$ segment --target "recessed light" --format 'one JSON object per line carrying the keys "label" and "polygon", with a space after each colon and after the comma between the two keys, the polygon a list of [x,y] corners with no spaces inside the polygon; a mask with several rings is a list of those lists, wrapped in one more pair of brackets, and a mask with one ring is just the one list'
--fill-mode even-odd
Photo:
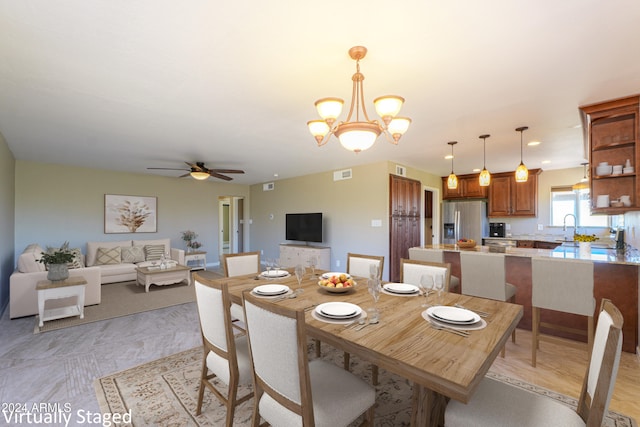
{"label": "recessed light", "polygon": [[540,163],[545,164],[550,164],[551,162],[551,160],[544,160]]}
{"label": "recessed light", "polygon": [[447,160],[454,158],[454,156],[449,154],[450,155],[447,155],[443,158]]}
{"label": "recessed light", "polygon": [[541,142],[539,141],[532,141],[527,144],[529,146],[536,146],[541,144]]}
{"label": "recessed light", "polygon": [[475,172],[479,172],[482,170],[478,168],[475,168],[471,171]]}
{"label": "recessed light", "polygon": [[276,178],[280,175],[278,173],[274,173],[273,177],[274,176]]}

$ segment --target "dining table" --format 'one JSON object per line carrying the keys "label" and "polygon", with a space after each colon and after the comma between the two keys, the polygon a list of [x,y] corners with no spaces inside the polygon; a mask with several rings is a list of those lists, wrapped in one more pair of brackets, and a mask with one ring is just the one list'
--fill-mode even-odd
{"label": "dining table", "polygon": [[482,313],[482,328],[472,328],[465,334],[457,334],[448,329],[436,329],[425,313],[426,298],[422,291],[414,295],[396,295],[382,291],[376,304],[379,315],[379,322],[365,326],[345,327],[344,322],[324,321],[315,311],[318,305],[329,302],[343,302],[355,304],[365,313],[374,306],[374,300],[368,291],[367,278],[354,277],[355,285],[343,293],[333,293],[318,284],[320,275],[326,272],[316,270],[316,276],[307,273],[299,286],[292,269],[287,269],[287,277],[265,278],[263,273],[217,279],[227,283],[232,302],[242,304],[243,292],[252,290],[259,285],[276,284],[288,286],[295,297],[272,298],[273,303],[305,312],[306,332],[308,336],[336,347],[410,381],[413,385],[411,426],[435,426],[444,424],[444,413],[448,400],[453,399],[466,403],[471,399],[475,391],[523,315],[523,306],[515,304],[454,293],[443,292],[441,296],[429,295],[430,303],[438,302],[439,306],[463,307],[475,313]]}

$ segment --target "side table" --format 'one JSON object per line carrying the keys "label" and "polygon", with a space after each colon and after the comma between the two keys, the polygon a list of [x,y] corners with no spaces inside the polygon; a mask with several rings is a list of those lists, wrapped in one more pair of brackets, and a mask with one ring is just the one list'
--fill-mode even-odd
{"label": "side table", "polygon": [[[85,278],[81,276],[74,276],[62,281],[53,282],[48,280],[38,281],[36,287],[38,299],[39,327],[43,326],[44,321],[52,320],[67,317],[79,316],[82,320],[84,316],[85,286],[87,282]],[[47,300],[59,299],[70,297],[76,297],[76,304],[57,308],[45,309],[45,304]]]}
{"label": "side table", "polygon": [[185,264],[193,270],[206,270],[206,251],[196,251],[192,252],[185,253]]}

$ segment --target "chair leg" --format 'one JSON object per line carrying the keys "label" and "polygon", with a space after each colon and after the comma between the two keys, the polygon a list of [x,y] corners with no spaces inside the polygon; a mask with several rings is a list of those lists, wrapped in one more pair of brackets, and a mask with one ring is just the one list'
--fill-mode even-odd
{"label": "chair leg", "polygon": [[315,349],[315,354],[317,358],[321,357],[321,341],[317,339],[314,339]]}
{"label": "chair leg", "polygon": [[537,358],[537,352],[539,343],[538,334],[539,336],[540,309],[537,307],[532,307],[532,366],[536,368]]}
{"label": "chair leg", "polygon": [[590,355],[593,349],[594,333],[595,328],[594,324],[594,320],[593,316],[588,316],[588,346],[588,351]]}
{"label": "chair leg", "polygon": [[232,377],[228,386],[228,392],[227,401],[225,402],[227,409],[226,423],[226,427],[233,427],[233,424],[235,408],[237,395],[238,383],[237,379]]}
{"label": "chair leg", "polygon": [[375,386],[377,386],[379,382],[378,381],[379,369],[377,365],[372,365],[372,384]]}
{"label": "chair leg", "polygon": [[343,357],[344,361],[343,364],[344,370],[350,371],[350,353],[346,352],[344,352]]}
{"label": "chair leg", "polygon": [[375,405],[373,405],[365,412],[364,417],[364,419],[362,425],[365,426],[373,427],[374,425],[374,417]]}
{"label": "chair leg", "polygon": [[206,379],[208,370],[206,363],[206,353],[205,351],[205,356],[203,359],[203,364],[201,376],[199,393],[197,406],[196,415],[200,415],[201,413],[202,406]]}

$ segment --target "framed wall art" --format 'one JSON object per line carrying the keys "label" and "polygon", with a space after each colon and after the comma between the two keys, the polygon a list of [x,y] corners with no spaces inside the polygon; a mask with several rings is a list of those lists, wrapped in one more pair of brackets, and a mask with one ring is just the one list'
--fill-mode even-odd
{"label": "framed wall art", "polygon": [[150,233],[157,232],[157,197],[134,196],[124,195],[113,195],[105,194],[104,230],[105,234],[116,233]]}

